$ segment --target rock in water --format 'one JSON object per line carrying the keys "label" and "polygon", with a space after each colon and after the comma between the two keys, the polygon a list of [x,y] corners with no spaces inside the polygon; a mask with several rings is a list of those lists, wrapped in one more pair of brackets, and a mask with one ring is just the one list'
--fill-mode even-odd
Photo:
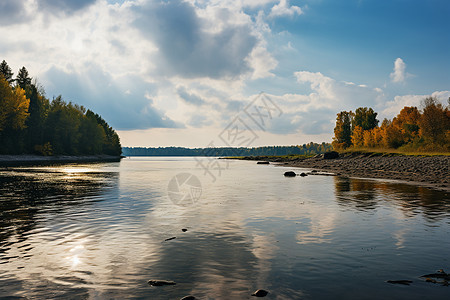
{"label": "rock in water", "polygon": [[256,291],[250,296],[262,297],[265,297],[269,292],[265,290],[260,289]]}
{"label": "rock in water", "polygon": [[306,173],[302,172],[300,175],[301,177],[305,177],[308,176]]}
{"label": "rock in water", "polygon": [[189,295],[187,296],[186,296],[180,299],[181,300],[193,300],[198,299],[196,297]]}
{"label": "rock in water", "polygon": [[288,171],[284,173],[284,176],[287,177],[295,177],[296,175],[296,173],[292,171]]}
{"label": "rock in water", "polygon": [[339,153],[335,151],[332,151],[324,153],[323,158],[324,159],[335,159],[339,157]]}
{"label": "rock in water", "polygon": [[388,280],[385,282],[389,283],[394,284],[411,285],[409,284],[413,282],[414,281],[407,280]]}
{"label": "rock in water", "polygon": [[186,232],[187,230],[188,229],[184,228],[183,227],[182,232]]}
{"label": "rock in water", "polygon": [[256,163],[258,164],[269,164],[269,161],[260,161],[258,162]]}
{"label": "rock in water", "polygon": [[175,285],[177,283],[173,281],[163,280],[149,280],[148,283],[149,285],[156,286]]}
{"label": "rock in water", "polygon": [[176,237],[173,237],[165,239],[165,241],[169,241],[175,239],[176,239]]}

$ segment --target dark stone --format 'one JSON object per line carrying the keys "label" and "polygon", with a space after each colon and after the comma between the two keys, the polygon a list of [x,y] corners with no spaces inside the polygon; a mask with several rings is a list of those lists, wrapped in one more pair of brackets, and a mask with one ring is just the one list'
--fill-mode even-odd
{"label": "dark stone", "polygon": [[269,164],[269,161],[260,161],[258,162],[256,163],[258,164]]}
{"label": "dark stone", "polygon": [[389,280],[385,282],[389,283],[394,284],[411,285],[409,284],[412,283],[412,281],[408,280]]}
{"label": "dark stone", "polygon": [[332,151],[324,153],[323,158],[324,159],[335,159],[339,157],[339,153],[335,151]]}
{"label": "dark stone", "polygon": [[288,171],[284,173],[284,176],[289,177],[295,177],[296,175],[296,173],[292,171]]}
{"label": "dark stone", "polygon": [[193,300],[198,299],[196,297],[189,295],[187,296],[186,296],[180,299],[181,300]]}
{"label": "dark stone", "polygon": [[265,297],[269,292],[265,290],[260,289],[256,291],[250,296],[262,297]]}
{"label": "dark stone", "polygon": [[174,285],[177,283],[173,281],[163,280],[149,280],[148,283],[149,285],[154,286],[161,286],[170,285]]}
{"label": "dark stone", "polygon": [[175,239],[176,239],[176,237],[173,237],[165,239],[165,241],[169,241]]}
{"label": "dark stone", "polygon": [[302,172],[300,175],[301,177],[305,177],[308,176],[306,173]]}
{"label": "dark stone", "polygon": [[184,228],[183,227],[182,232],[186,232],[187,230],[188,229]]}

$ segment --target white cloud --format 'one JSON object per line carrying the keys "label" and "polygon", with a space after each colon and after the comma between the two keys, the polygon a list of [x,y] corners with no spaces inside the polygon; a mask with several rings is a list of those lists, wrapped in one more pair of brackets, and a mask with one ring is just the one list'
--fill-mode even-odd
{"label": "white cloud", "polygon": [[397,83],[404,82],[407,74],[406,75],[405,69],[406,71],[406,65],[402,59],[401,58],[397,58],[394,63],[394,66],[393,73],[390,74],[391,81],[395,83]]}
{"label": "white cloud", "polygon": [[271,11],[270,12],[269,17],[274,17],[289,16],[291,17],[295,15],[299,15],[303,14],[303,12],[301,8],[297,6],[290,6],[289,1],[290,0],[280,0],[280,2],[272,7]]}
{"label": "white cloud", "polygon": [[421,101],[430,96],[435,97],[442,103],[445,105],[450,96],[450,91],[436,91],[429,95],[410,95],[394,96],[394,100],[386,102],[384,105],[384,109],[381,112],[382,117],[391,119],[397,115],[405,106],[413,106],[421,108]]}

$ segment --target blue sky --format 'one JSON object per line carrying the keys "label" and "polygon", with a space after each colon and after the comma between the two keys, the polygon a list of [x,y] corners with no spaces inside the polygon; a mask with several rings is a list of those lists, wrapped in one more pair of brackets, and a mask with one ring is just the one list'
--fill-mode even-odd
{"label": "blue sky", "polygon": [[3,0],[0,4],[0,59],[5,59],[16,72],[23,65],[43,85],[49,98],[61,94],[65,100],[81,104],[99,113],[118,131],[124,146],[176,146],[203,147],[215,140],[220,147],[219,135],[238,116],[245,117],[243,109],[263,91],[282,111],[281,116],[270,119],[265,128],[249,127],[259,137],[249,146],[302,144],[312,141],[331,141],[336,113],[343,110],[353,110],[361,106],[373,107],[379,114],[379,119],[394,117],[404,105],[419,106],[424,97],[434,95],[445,104],[450,96],[450,25],[450,2],[442,0],[393,0],[389,1],[361,0],[273,0],[209,0],[164,1],[146,0],[125,1],[103,0]]}

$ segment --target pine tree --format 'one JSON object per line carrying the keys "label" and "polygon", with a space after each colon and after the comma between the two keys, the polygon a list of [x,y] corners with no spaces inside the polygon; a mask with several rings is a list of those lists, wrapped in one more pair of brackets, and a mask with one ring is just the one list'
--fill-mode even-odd
{"label": "pine tree", "polygon": [[13,73],[11,69],[5,60],[3,60],[0,65],[0,75],[4,75],[3,76],[7,82],[11,85],[14,81],[13,77],[12,79]]}
{"label": "pine tree", "polygon": [[28,76],[30,75],[25,67],[22,67],[19,71],[17,77],[16,76],[16,81],[17,85],[23,89],[26,89],[30,84],[31,86],[32,78]]}

